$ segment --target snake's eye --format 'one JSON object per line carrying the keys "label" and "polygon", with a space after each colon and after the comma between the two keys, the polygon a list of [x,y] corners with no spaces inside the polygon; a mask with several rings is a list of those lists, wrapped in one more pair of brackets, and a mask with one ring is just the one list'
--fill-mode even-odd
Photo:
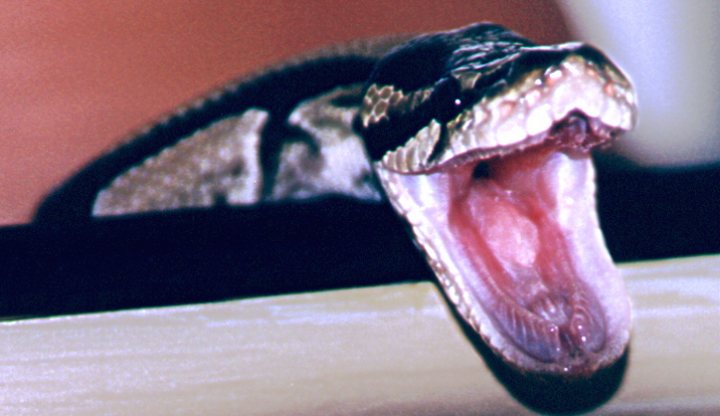
{"label": "snake's eye", "polygon": [[447,78],[436,84],[433,93],[433,110],[435,118],[442,121],[448,121],[457,115],[458,110],[463,104],[459,82],[453,78]]}

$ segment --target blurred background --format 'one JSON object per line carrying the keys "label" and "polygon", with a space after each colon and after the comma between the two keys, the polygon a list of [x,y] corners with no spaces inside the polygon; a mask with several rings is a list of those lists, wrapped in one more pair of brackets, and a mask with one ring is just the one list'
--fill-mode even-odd
{"label": "blurred background", "polygon": [[124,136],[199,95],[234,78],[287,58],[325,45],[384,34],[429,31],[451,28],[477,21],[491,21],[503,24],[539,43],[553,43],[578,39],[590,41],[608,52],[628,72],[638,87],[641,111],[639,129],[617,147],[623,156],[642,166],[695,166],[720,161],[719,141],[720,83],[717,66],[720,61],[720,38],[716,24],[720,19],[720,7],[716,1],[573,1],[525,0],[521,1],[413,0],[398,2],[367,0],[340,3],[332,0],[298,1],[246,0],[241,2],[160,0],[151,1],[6,1],[0,12],[0,225],[27,223],[44,194]]}

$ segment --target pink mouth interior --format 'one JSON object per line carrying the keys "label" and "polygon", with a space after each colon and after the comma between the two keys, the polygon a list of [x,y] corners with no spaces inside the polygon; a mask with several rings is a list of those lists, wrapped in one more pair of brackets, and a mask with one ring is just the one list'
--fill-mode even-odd
{"label": "pink mouth interior", "polygon": [[524,371],[565,375],[587,375],[614,362],[621,356],[628,342],[631,318],[630,303],[622,279],[605,246],[596,214],[594,172],[589,150],[613,139],[619,132],[596,119],[573,113],[547,131],[511,147],[488,150],[477,148],[474,154],[466,153],[434,171],[421,173],[399,173],[379,164],[376,169],[391,202],[410,224],[417,243],[425,252],[430,264],[449,298],[460,314],[505,361]]}
{"label": "pink mouth interior", "polygon": [[583,357],[601,350],[605,344],[606,324],[603,311],[597,299],[581,277],[588,272],[578,265],[584,245],[578,242],[569,226],[597,227],[594,217],[585,222],[577,220],[588,214],[572,210],[578,206],[594,208],[594,201],[586,201],[588,193],[584,188],[586,181],[573,179],[573,175],[582,177],[590,155],[582,144],[588,138],[584,119],[555,131],[553,139],[527,150],[504,157],[487,160],[481,170],[472,163],[450,169],[448,219],[449,230],[478,276],[483,280],[483,285],[469,284],[471,291],[483,291],[474,295],[490,300],[484,306],[497,327],[520,349],[541,362],[585,361]]}

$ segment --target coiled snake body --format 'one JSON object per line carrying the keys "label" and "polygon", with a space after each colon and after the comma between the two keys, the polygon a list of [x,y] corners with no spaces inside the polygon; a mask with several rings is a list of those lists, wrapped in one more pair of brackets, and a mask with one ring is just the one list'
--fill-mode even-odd
{"label": "coiled snake body", "polygon": [[424,35],[409,40],[396,38],[349,44],[295,60],[235,83],[178,112],[141,133],[81,171],[46,200],[37,217],[78,221],[90,218],[223,205],[244,206],[336,195],[391,204],[407,223],[413,237],[457,311],[502,360],[522,371],[583,377],[618,360],[629,340],[630,306],[621,278],[606,250],[595,213],[594,174],[589,149],[609,143],[635,123],[635,92],[623,74],[597,49],[577,42],[541,47],[495,24],[477,24],[451,31]]}

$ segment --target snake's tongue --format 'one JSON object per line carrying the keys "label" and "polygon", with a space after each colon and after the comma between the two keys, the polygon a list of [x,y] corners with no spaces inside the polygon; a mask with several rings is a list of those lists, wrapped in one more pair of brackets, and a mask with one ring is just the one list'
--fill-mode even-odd
{"label": "snake's tongue", "polygon": [[[630,307],[623,282],[606,249],[595,212],[594,171],[588,150],[573,140],[554,140],[507,156],[453,167],[428,175],[404,175],[385,172],[381,175],[395,205],[408,218],[418,243],[425,251],[448,296],[469,323],[502,358],[524,371],[574,375],[586,375],[601,367],[609,365],[622,355],[629,337]],[[559,133],[571,134],[570,128]]]}

